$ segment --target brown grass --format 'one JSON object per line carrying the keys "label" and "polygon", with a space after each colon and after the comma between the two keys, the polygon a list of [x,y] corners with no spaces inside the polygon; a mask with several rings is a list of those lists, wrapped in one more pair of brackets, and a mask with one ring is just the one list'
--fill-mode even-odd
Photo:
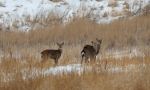
{"label": "brown grass", "polygon": [[122,4],[124,5],[124,9],[129,9],[130,7],[129,3],[126,2],[126,1]]}
{"label": "brown grass", "polygon": [[95,0],[98,2],[103,1],[101,0]]}
{"label": "brown grass", "polygon": [[101,6],[99,7],[101,11],[102,10],[104,9],[104,6]]}
{"label": "brown grass", "polygon": [[143,11],[145,14],[146,16],[149,12],[150,14],[150,3],[144,7],[143,10]]}
{"label": "brown grass", "polygon": [[0,2],[0,7],[5,7],[4,3]]}
{"label": "brown grass", "polygon": [[111,7],[117,7],[118,5],[118,4],[117,0],[111,0],[108,2],[108,6]]}
{"label": "brown grass", "polygon": [[[149,59],[150,57],[146,55],[146,56],[142,58],[138,57],[128,58],[123,58],[122,60],[116,59],[111,59],[97,60],[99,61],[97,65],[98,66],[90,65],[93,67],[91,72],[90,70],[90,72],[85,69],[83,73],[80,76],[76,71],[72,71],[72,72],[67,74],[63,73],[62,74],[43,76],[44,75],[34,76],[31,78],[27,76],[31,74],[31,71],[35,68],[42,70],[43,68],[40,64],[36,64],[33,62],[35,58],[32,57],[28,58],[27,62],[23,64],[19,61],[16,61],[19,59],[12,60],[14,59],[8,58],[2,59],[1,68],[1,76],[1,80],[2,80],[7,77],[8,80],[5,82],[1,81],[0,85],[0,89],[3,90],[21,90],[19,89],[24,90],[30,89],[37,90],[50,90],[48,89],[55,90],[61,90],[59,89],[66,90],[78,90],[76,89],[83,90],[100,90],[98,89],[105,90],[114,90],[118,89],[125,90],[148,90],[150,87],[149,82],[150,84],[149,75],[149,67],[150,69],[149,63],[150,65]],[[125,70],[127,70],[125,66],[132,64],[137,65],[137,67],[131,68],[133,69],[128,69],[128,71],[118,72],[114,72],[116,71],[111,72],[108,70],[112,67],[122,67],[124,71]],[[29,71],[23,73],[20,71],[25,68],[29,68]],[[142,66],[138,66],[140,64],[145,64],[146,66],[147,67]],[[27,75],[25,80],[22,78],[25,74]],[[45,68],[47,68],[51,65],[49,63],[49,66]],[[103,70],[103,67],[107,67],[105,68]]]}
{"label": "brown grass", "polygon": [[125,13],[117,11],[113,10],[112,11],[110,14],[113,18],[114,17],[125,15],[123,14]]}
{"label": "brown grass", "polygon": [[64,0],[49,0],[53,2],[59,2]]}
{"label": "brown grass", "polygon": [[[130,19],[121,20],[117,20],[108,24],[99,24],[89,21],[85,18],[77,18],[72,21],[65,26],[58,24],[51,26],[47,26],[43,28],[38,27],[36,30],[32,30],[28,32],[14,31],[0,31],[0,52],[1,56],[0,65],[1,69],[0,70],[0,79],[1,81],[0,86],[0,90],[47,90],[51,89],[60,90],[60,89],[65,90],[99,90],[99,89],[104,90],[148,90],[150,87],[149,72],[150,68],[149,63],[149,59],[150,59],[149,55],[150,35],[149,37],[150,29],[150,16],[148,13],[147,16],[143,15]],[[104,38],[104,41],[102,45],[102,54],[97,56],[102,57],[101,61],[98,59],[96,65],[88,65],[93,67],[92,71],[87,71],[87,69],[79,76],[75,70],[70,73],[65,73],[54,75],[50,75],[46,76],[42,75],[37,76],[29,77],[34,69],[40,70],[52,68],[54,63],[52,60],[46,61],[45,65],[41,65],[40,60],[41,62],[40,53],[41,51],[48,48],[53,49],[57,49],[56,42],[64,41],[65,43],[63,48],[63,52],[58,65],[63,66],[73,64],[79,64],[81,60],[80,52],[84,45],[92,43],[90,42],[96,38],[100,38],[98,39]],[[120,59],[114,58],[107,54],[110,51],[115,52],[115,50],[122,51],[132,48],[132,47],[136,47],[140,49],[140,52],[143,52],[145,56],[124,57]],[[121,72],[109,71],[111,69],[116,67],[121,68],[126,71]],[[131,65],[135,66],[131,68],[127,67]],[[21,78],[26,75],[26,79]],[[28,71],[23,72],[26,68]],[[4,83],[4,79],[6,80]]]}
{"label": "brown grass", "polygon": [[103,15],[104,18],[108,17],[108,13],[106,11]]}

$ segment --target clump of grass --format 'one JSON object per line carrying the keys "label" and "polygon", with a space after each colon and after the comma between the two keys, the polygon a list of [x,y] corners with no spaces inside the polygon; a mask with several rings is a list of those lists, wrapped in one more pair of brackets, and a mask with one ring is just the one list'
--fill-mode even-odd
{"label": "clump of grass", "polygon": [[98,2],[103,1],[101,0],[95,0]]}
{"label": "clump of grass", "polygon": [[127,9],[123,10],[123,14],[127,16],[128,17],[133,15],[133,13],[129,10],[125,10]]}
{"label": "clump of grass", "polygon": [[103,15],[104,18],[108,17],[108,13],[106,11]]}
{"label": "clump of grass", "polygon": [[2,31],[3,30],[2,25],[2,23],[0,23],[0,31]]}
{"label": "clump of grass", "polygon": [[116,11],[113,10],[110,14],[112,17],[122,16],[124,14],[122,12]]}
{"label": "clump of grass", "polygon": [[105,8],[102,6],[98,7],[102,10]]}
{"label": "clump of grass", "polygon": [[129,9],[130,7],[129,3],[126,2],[126,1],[122,4],[124,5],[124,9]]}
{"label": "clump of grass", "polygon": [[53,2],[59,2],[64,0],[49,0]]}
{"label": "clump of grass", "polygon": [[13,28],[18,29],[19,28],[17,24],[20,22],[18,21],[14,21],[12,24]]}
{"label": "clump of grass", "polygon": [[108,6],[111,7],[117,7],[118,5],[118,4],[117,0],[111,0],[108,2]]}
{"label": "clump of grass", "polygon": [[5,7],[4,3],[2,2],[0,2],[0,7]]}
{"label": "clump of grass", "polygon": [[145,15],[149,13],[150,11],[150,4],[146,5],[143,9],[143,10],[145,14]]}
{"label": "clump of grass", "polygon": [[2,18],[3,14],[0,14],[0,18]]}

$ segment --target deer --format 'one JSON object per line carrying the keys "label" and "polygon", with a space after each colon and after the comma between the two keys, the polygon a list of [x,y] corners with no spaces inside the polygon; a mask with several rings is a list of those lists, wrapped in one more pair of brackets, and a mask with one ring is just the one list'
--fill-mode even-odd
{"label": "deer", "polygon": [[97,54],[98,56],[99,52],[102,54],[101,50],[101,46],[104,39],[103,38],[99,40],[97,37],[96,40],[98,44],[97,48],[98,50],[97,49]]}
{"label": "deer", "polygon": [[97,37],[96,39],[97,43],[94,43],[92,40],[92,45],[85,45],[82,51],[81,52],[82,57],[81,66],[82,64],[84,56],[85,58],[86,63],[87,61],[87,59],[94,59],[94,63],[96,59],[97,54],[98,55],[101,48],[102,43],[103,39],[103,37],[100,41]]}
{"label": "deer", "polygon": [[62,53],[62,47],[64,44],[64,42],[60,43],[62,44],[57,43],[58,47],[59,47],[58,50],[48,49],[41,52],[42,63],[43,62],[44,62],[49,59],[53,59],[55,61],[55,65],[58,65],[58,60],[60,57]]}
{"label": "deer", "polygon": [[98,47],[98,46],[97,42],[93,42],[92,40],[92,46],[90,45],[85,45],[88,47],[84,47],[82,51],[81,52],[82,58],[81,63],[81,67],[84,59],[85,57],[85,63],[89,63],[89,60],[88,59],[92,60],[90,59],[94,60],[93,59],[95,60],[96,58]]}
{"label": "deer", "polygon": [[[102,53],[101,50],[102,41],[105,40],[103,38],[99,40],[100,39],[96,38],[97,44],[98,42],[97,49],[97,55],[99,54],[99,50],[101,54]],[[83,49],[85,49],[93,47],[94,46],[89,45],[86,45],[86,47],[85,45]]]}

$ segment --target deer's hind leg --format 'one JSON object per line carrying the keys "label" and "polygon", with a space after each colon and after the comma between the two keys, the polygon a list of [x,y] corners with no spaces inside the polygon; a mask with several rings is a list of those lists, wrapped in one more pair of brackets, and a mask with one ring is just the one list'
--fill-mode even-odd
{"label": "deer's hind leg", "polygon": [[40,62],[45,63],[46,60],[48,60],[48,55],[41,54],[43,55],[41,55],[42,61]]}
{"label": "deer's hind leg", "polygon": [[55,62],[55,66],[58,66],[58,59],[56,59]]}
{"label": "deer's hind leg", "polygon": [[84,58],[84,56],[82,56],[81,65],[82,66]]}

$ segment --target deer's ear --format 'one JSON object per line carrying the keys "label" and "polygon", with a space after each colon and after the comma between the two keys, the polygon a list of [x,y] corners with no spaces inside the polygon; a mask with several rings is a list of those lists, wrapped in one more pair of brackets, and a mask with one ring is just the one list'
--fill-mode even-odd
{"label": "deer's ear", "polygon": [[96,41],[99,41],[98,37],[97,39],[96,37]]}
{"label": "deer's ear", "polygon": [[103,41],[105,39],[103,38],[100,40]]}
{"label": "deer's ear", "polygon": [[92,45],[94,43],[92,40]]}
{"label": "deer's ear", "polygon": [[62,45],[64,45],[64,42],[62,42]]}
{"label": "deer's ear", "polygon": [[58,45],[59,45],[58,41],[57,44]]}

